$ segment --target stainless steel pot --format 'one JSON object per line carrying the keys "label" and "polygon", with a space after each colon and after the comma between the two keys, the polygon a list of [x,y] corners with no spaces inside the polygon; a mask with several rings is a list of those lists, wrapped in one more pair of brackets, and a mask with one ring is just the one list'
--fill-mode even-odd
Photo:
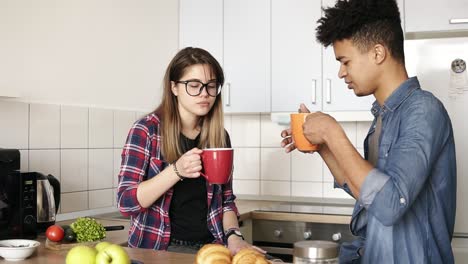
{"label": "stainless steel pot", "polygon": [[339,244],[330,241],[316,240],[308,240],[306,241],[301,241],[294,243],[293,256],[293,263],[298,264],[308,264],[317,263],[338,264],[339,248]]}

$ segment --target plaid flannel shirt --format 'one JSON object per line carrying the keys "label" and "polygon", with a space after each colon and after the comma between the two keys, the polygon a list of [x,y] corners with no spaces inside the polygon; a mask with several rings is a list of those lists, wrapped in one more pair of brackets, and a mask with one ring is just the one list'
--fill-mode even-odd
{"label": "plaid flannel shirt", "polygon": [[[118,181],[117,204],[122,215],[131,216],[131,223],[128,242],[128,247],[150,248],[160,250],[166,250],[170,242],[171,228],[169,213],[173,189],[171,188],[148,208],[143,208],[139,203],[136,196],[138,185],[145,180],[155,177],[169,165],[161,155],[160,118],[154,114],[149,114],[136,122],[130,130],[122,154],[122,159]],[[234,201],[236,197],[232,192],[232,180],[224,185],[217,185],[207,184],[207,200],[208,206],[207,225],[215,239],[213,243],[225,244],[224,232],[222,221],[224,212],[234,211],[238,217],[238,211]]]}

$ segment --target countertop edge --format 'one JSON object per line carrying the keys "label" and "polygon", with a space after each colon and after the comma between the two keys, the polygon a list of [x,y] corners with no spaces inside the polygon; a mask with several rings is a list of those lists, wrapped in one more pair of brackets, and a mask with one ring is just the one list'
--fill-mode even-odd
{"label": "countertop edge", "polygon": [[327,205],[348,206],[352,206],[356,203],[354,199],[340,198],[324,198],[312,197],[292,196],[288,197],[282,196],[276,196],[268,195],[270,196],[258,195],[236,195],[236,200],[245,200],[268,201],[283,202],[302,203],[306,203],[312,205]]}

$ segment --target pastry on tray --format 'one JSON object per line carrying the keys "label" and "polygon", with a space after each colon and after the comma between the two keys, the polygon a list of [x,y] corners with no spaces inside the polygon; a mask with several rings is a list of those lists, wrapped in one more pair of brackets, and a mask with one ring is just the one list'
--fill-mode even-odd
{"label": "pastry on tray", "polygon": [[231,255],[229,249],[228,249],[222,245],[218,244],[206,244],[199,250],[196,256],[196,264],[230,264],[231,262]]}
{"label": "pastry on tray", "polygon": [[195,264],[267,264],[271,263],[265,259],[265,256],[256,250],[251,248],[247,248],[241,249],[232,259],[229,249],[222,245],[218,244],[206,244],[199,250],[196,256],[196,260]]}
{"label": "pastry on tray", "polygon": [[269,264],[264,255],[257,251],[257,250],[249,248],[245,248],[243,249],[242,249],[238,252],[237,253],[232,260],[232,264]]}

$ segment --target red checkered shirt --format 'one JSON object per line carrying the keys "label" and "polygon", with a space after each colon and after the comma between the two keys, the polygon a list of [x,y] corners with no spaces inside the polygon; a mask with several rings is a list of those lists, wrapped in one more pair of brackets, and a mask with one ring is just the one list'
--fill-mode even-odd
{"label": "red checkered shirt", "polygon": [[[136,196],[138,185],[145,180],[155,177],[169,165],[161,155],[160,118],[154,114],[149,114],[136,122],[130,130],[122,154],[122,159],[118,181],[117,205],[122,215],[131,216],[131,223],[128,242],[128,247],[150,248],[160,250],[166,250],[169,244],[171,232],[171,225],[169,213],[173,189],[171,188],[148,208],[143,208],[139,203]],[[207,226],[215,239],[213,243],[225,243],[222,220],[224,212],[234,211],[238,217],[238,211],[234,201],[236,197],[232,192],[232,180],[224,185],[207,184],[207,201],[208,205]]]}

